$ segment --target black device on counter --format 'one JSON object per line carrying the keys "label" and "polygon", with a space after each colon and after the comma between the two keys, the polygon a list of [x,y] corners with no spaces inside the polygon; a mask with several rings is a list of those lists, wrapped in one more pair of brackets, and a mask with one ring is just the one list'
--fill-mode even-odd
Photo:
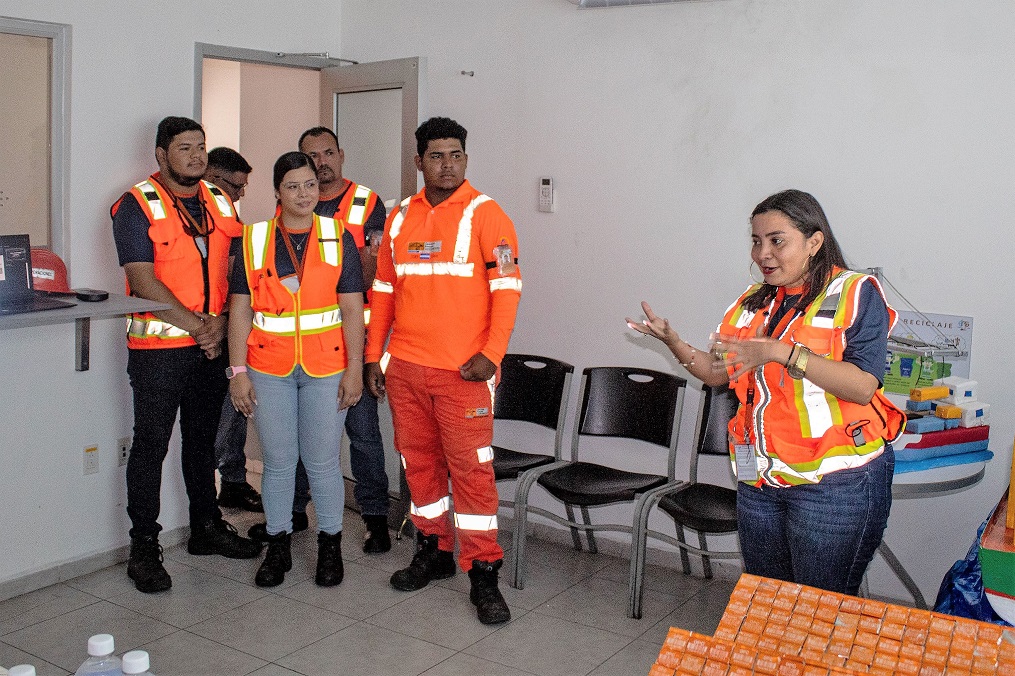
{"label": "black device on counter", "polygon": [[74,290],[77,299],[86,302],[97,302],[106,300],[110,296],[107,291],[88,288],[78,288]]}

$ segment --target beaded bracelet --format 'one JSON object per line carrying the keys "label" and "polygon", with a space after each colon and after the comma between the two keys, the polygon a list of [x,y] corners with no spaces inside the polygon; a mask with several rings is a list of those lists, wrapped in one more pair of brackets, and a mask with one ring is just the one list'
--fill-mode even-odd
{"label": "beaded bracelet", "polygon": [[680,361],[678,356],[677,358],[680,365],[686,369],[690,369],[694,364],[694,360],[697,350],[689,345],[687,346],[691,348],[691,353],[690,360],[686,363]]}

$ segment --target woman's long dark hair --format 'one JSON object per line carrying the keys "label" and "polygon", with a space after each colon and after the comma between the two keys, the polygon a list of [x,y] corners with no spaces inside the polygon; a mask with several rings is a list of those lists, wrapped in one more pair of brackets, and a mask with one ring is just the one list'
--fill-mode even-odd
{"label": "woman's long dark hair", "polygon": [[[791,189],[774,194],[759,203],[752,212],[751,217],[771,211],[777,211],[785,215],[806,238],[810,238],[814,233],[820,231],[824,236],[823,244],[810,260],[805,276],[803,292],[795,307],[804,309],[816,298],[830,279],[834,267],[847,268],[845,260],[821,206],[813,196],[803,191]],[[757,311],[769,304],[776,294],[778,287],[770,284],[763,285],[746,299],[743,306],[750,311]]]}

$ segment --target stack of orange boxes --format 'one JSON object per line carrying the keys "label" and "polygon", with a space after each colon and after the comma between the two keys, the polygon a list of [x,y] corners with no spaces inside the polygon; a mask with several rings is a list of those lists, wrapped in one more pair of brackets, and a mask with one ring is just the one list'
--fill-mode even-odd
{"label": "stack of orange boxes", "polygon": [[744,676],[755,674],[778,676],[822,676],[854,674],[925,676],[1000,674],[1004,676],[1015,676],[1015,636],[996,625],[824,591],[819,589],[744,574],[739,580],[714,636],[710,637],[672,628],[649,676],[683,676],[693,674]]}

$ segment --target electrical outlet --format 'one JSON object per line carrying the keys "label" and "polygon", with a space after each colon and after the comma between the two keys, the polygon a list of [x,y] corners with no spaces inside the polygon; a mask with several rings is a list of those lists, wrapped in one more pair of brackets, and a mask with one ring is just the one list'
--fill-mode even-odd
{"label": "electrical outlet", "polygon": [[98,473],[99,467],[99,446],[96,444],[89,444],[84,447],[83,464],[83,474],[86,475]]}
{"label": "electrical outlet", "polygon": [[130,437],[121,437],[118,442],[118,450],[119,466],[126,466],[128,461],[132,441]]}

